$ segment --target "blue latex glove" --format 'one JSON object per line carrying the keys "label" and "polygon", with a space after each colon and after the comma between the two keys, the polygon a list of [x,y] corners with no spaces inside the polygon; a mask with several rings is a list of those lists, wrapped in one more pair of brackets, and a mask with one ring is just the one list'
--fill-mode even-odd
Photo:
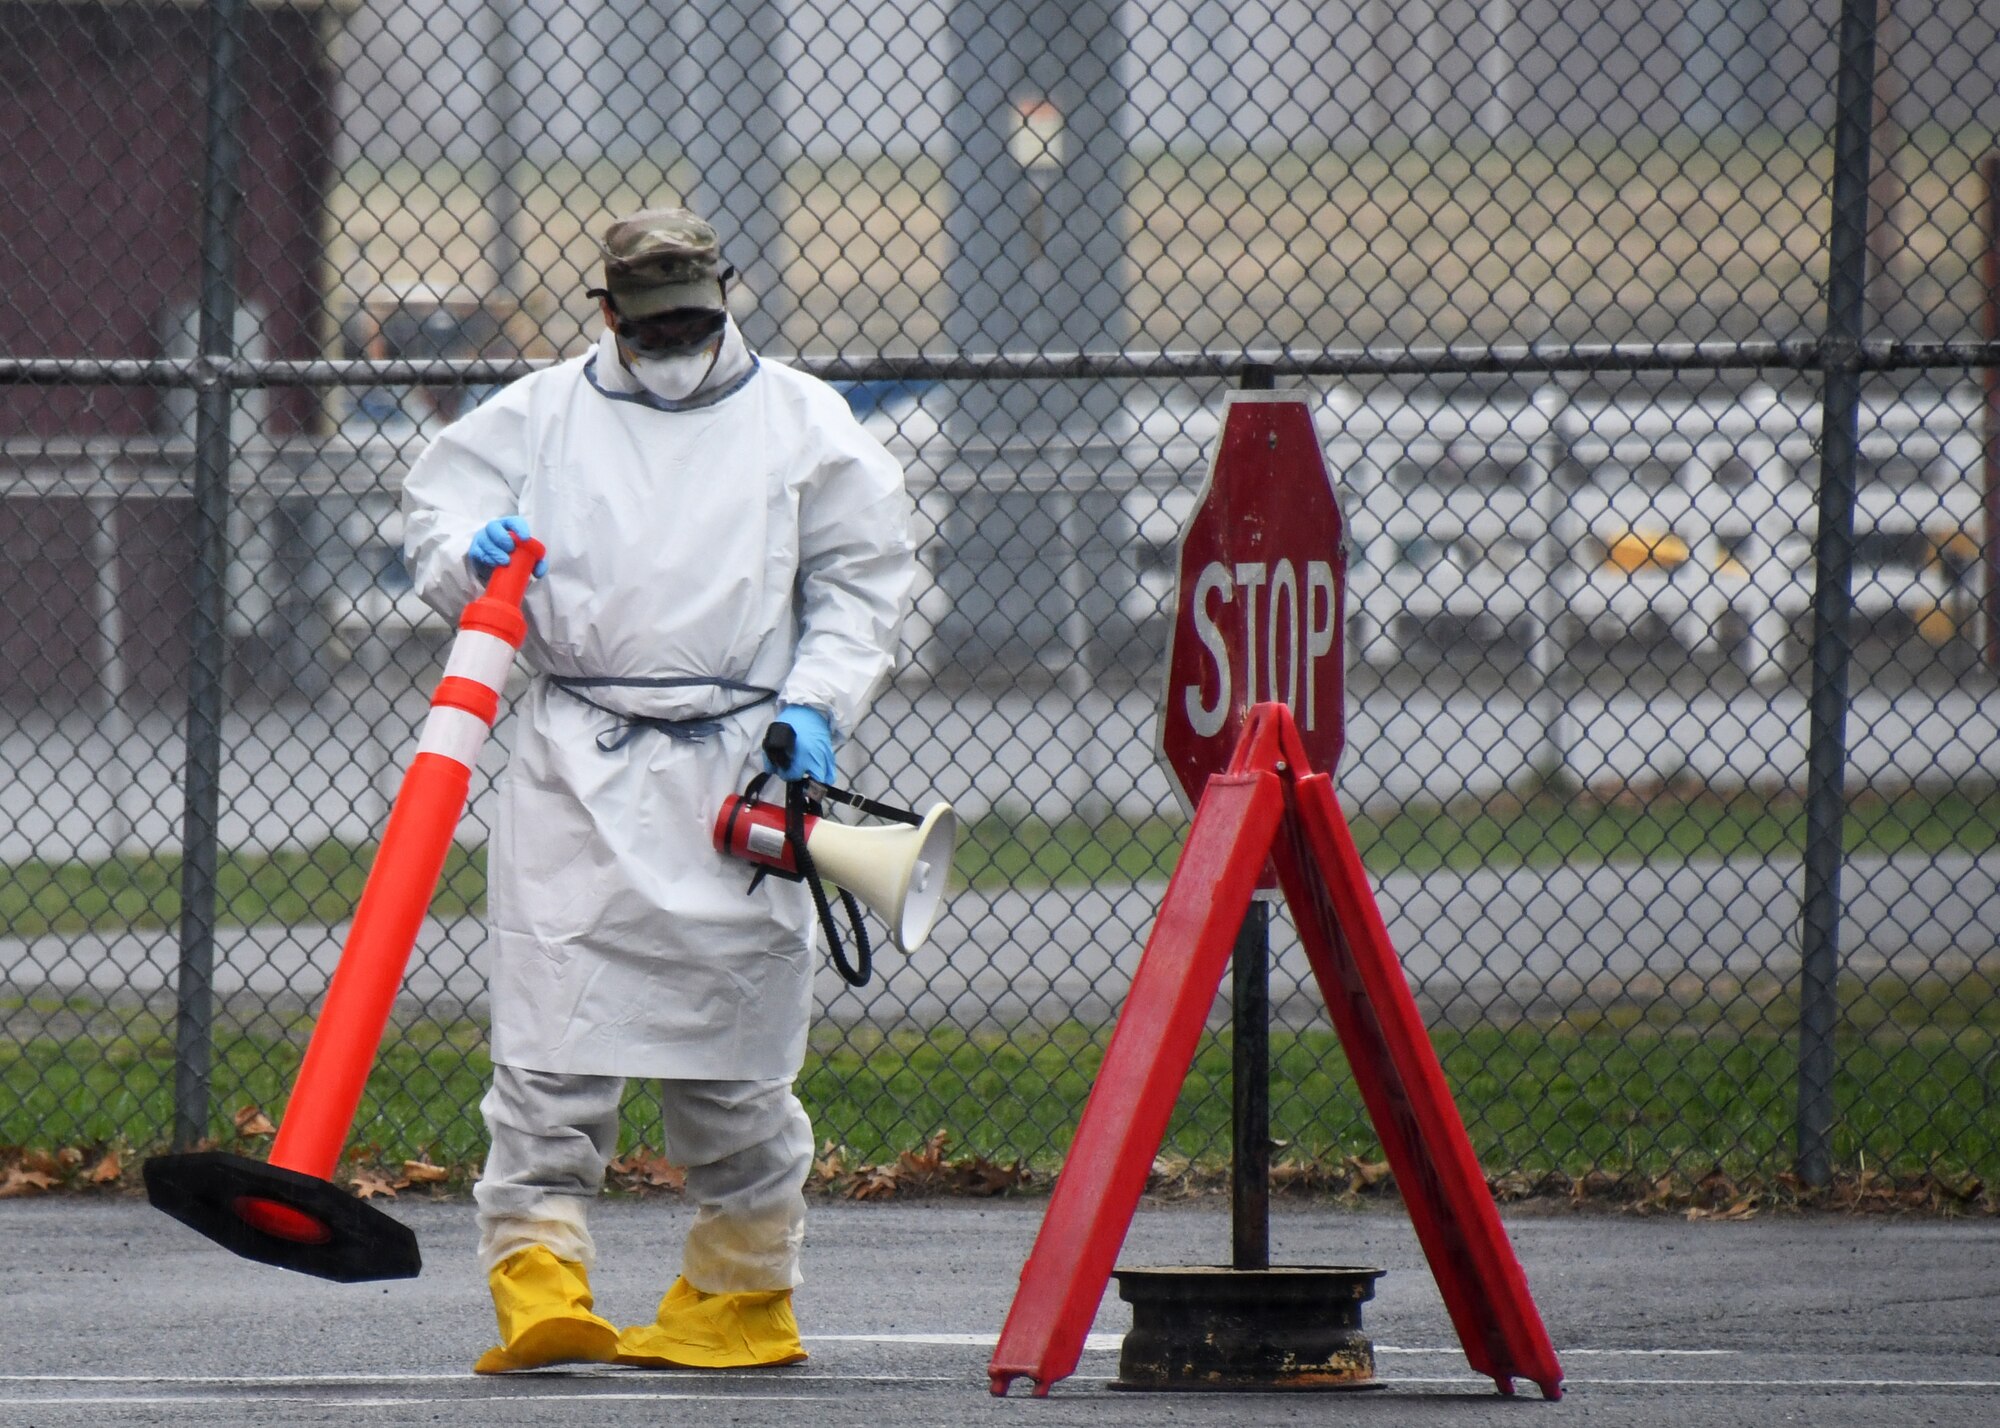
{"label": "blue latex glove", "polygon": [[796,741],[792,761],[781,768],[766,757],[765,766],[771,773],[788,782],[809,778],[829,787],[835,785],[836,771],[831,727],[826,715],[809,706],[786,706],[781,708],[774,722],[790,726],[795,733]]}
{"label": "blue latex glove", "polygon": [[[482,581],[488,579],[497,568],[508,563],[517,544],[529,538],[530,532],[525,519],[517,515],[510,515],[487,523],[472,539],[467,553],[477,575]],[[533,574],[538,577],[546,573],[546,558],[537,562]]]}

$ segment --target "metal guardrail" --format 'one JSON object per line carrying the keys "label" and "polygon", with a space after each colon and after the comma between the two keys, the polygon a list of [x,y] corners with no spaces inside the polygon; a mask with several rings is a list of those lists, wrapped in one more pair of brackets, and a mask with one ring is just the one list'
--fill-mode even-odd
{"label": "metal guardrail", "polygon": [[[1827,340],[1463,345],[1433,348],[1260,348],[1197,352],[962,353],[909,355],[785,355],[786,364],[827,381],[870,382],[1233,378],[1252,366],[1283,377],[1477,376],[1558,373],[1728,372],[1767,370],[1891,372],[2000,366],[2000,340],[1909,341],[1856,339],[1850,345]],[[550,365],[553,359],[479,359],[375,360],[0,358],[0,386],[95,385],[209,389],[306,388],[505,383]]]}

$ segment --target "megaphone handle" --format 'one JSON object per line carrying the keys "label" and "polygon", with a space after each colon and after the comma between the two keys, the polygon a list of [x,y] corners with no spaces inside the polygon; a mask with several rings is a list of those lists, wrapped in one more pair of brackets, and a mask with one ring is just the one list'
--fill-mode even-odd
{"label": "megaphone handle", "polygon": [[773,721],[766,730],[763,740],[763,752],[773,766],[781,769],[789,766],[796,753],[797,737],[796,731],[790,724]]}

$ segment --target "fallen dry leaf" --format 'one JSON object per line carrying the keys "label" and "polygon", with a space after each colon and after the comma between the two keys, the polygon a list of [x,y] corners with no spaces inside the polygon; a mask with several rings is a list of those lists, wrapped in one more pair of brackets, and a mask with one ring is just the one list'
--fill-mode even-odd
{"label": "fallen dry leaf", "polygon": [[1664,1174],[1655,1179],[1648,1193],[1636,1201],[1633,1208],[1642,1213],[1668,1208],[1683,1196],[1675,1177],[1671,1174]]}
{"label": "fallen dry leaf", "polygon": [[979,1156],[968,1161],[961,1161],[954,1168],[957,1183],[955,1187],[959,1192],[982,1196],[997,1196],[1031,1183],[1032,1175],[1020,1160],[1002,1165]]}
{"label": "fallen dry leaf", "polygon": [[1758,1195],[1753,1192],[1742,1197],[1725,1208],[1715,1209],[1692,1205],[1687,1212],[1687,1218],[1691,1221],[1703,1220],[1718,1221],[1740,1221],[1753,1218],[1757,1212]]}
{"label": "fallen dry leaf", "polygon": [[122,1176],[122,1164],[119,1152],[116,1148],[106,1151],[100,1160],[87,1173],[85,1178],[90,1184],[101,1185],[117,1182]]}
{"label": "fallen dry leaf", "polygon": [[939,1131],[927,1140],[921,1151],[904,1151],[898,1156],[897,1165],[906,1175],[923,1176],[935,1176],[945,1167],[944,1148],[948,1139],[946,1131]]}
{"label": "fallen dry leaf", "polygon": [[1355,1191],[1374,1188],[1392,1180],[1391,1166],[1386,1162],[1366,1162],[1355,1156],[1347,1156],[1345,1161],[1350,1177],[1350,1188]]}
{"label": "fallen dry leaf", "polygon": [[0,1178],[0,1199],[12,1198],[41,1193],[52,1188],[59,1183],[57,1178],[43,1171],[16,1166]]}
{"label": "fallen dry leaf", "polygon": [[862,1200],[893,1197],[898,1191],[898,1182],[894,1171],[886,1167],[876,1167],[862,1173],[848,1192],[849,1199]]}
{"label": "fallen dry leaf", "polygon": [[385,1175],[376,1171],[361,1170],[356,1172],[349,1182],[357,1198],[369,1199],[379,1196],[395,1199],[397,1192],[397,1185]]}
{"label": "fallen dry leaf", "polygon": [[671,1163],[663,1156],[651,1156],[635,1169],[634,1175],[643,1183],[654,1188],[681,1190],[685,1184],[685,1173],[683,1169]]}
{"label": "fallen dry leaf", "polygon": [[1622,1179],[1601,1168],[1592,1168],[1572,1184],[1571,1194],[1574,1199],[1581,1200],[1588,1198],[1608,1198],[1617,1195],[1622,1187]]}
{"label": "fallen dry leaf", "polygon": [[246,1105],[235,1113],[233,1119],[239,1135],[248,1138],[274,1136],[278,1129],[258,1106]]}
{"label": "fallen dry leaf", "polygon": [[401,1184],[433,1184],[445,1182],[450,1176],[449,1169],[420,1160],[405,1160],[402,1164]]}
{"label": "fallen dry leaf", "polygon": [[1271,1166],[1270,1182],[1273,1192],[1312,1194],[1347,1194],[1349,1180],[1344,1167],[1335,1166],[1324,1161],[1308,1160],[1304,1161],[1284,1161]]}
{"label": "fallen dry leaf", "polygon": [[1736,1182],[1718,1169],[1712,1169],[1700,1178],[1694,1186],[1695,1196],[1704,1208],[1711,1209],[1740,1200],[1742,1193]]}
{"label": "fallen dry leaf", "polygon": [[19,1169],[59,1180],[64,1176],[66,1167],[56,1156],[42,1150],[30,1149],[22,1152],[19,1163]]}
{"label": "fallen dry leaf", "polygon": [[654,1189],[678,1191],[685,1187],[685,1171],[642,1143],[630,1152],[611,1161],[606,1167],[626,1189]]}

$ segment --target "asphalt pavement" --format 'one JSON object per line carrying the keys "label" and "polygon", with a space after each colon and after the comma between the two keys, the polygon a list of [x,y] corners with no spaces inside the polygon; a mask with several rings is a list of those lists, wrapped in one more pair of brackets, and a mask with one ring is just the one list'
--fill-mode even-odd
{"label": "asphalt pavement", "polygon": [[[134,1198],[0,1202],[0,1422],[36,1428],[132,1423],[171,1425],[449,1423],[505,1425],[804,1424],[1262,1425],[1314,1420],[1408,1428],[1577,1423],[1675,1428],[1777,1424],[1990,1426],[2000,1421],[2000,1223],[1788,1216],[1727,1224],[1560,1210],[1509,1210],[1507,1225],[1568,1378],[1562,1400],[1546,1404],[1528,1384],[1511,1400],[1471,1374],[1403,1213],[1281,1202],[1273,1215],[1277,1263],[1367,1265],[1387,1270],[1363,1323],[1376,1348],[1380,1390],[1337,1394],[1142,1394],[1108,1391],[1128,1311],[1109,1291],[1079,1369],[1044,1398],[989,1396],[984,1369],[1046,1202],[814,1203],[798,1310],[811,1359],[797,1367],[752,1372],[659,1373],[597,1368],[478,1379],[468,1365],[493,1337],[467,1202],[397,1202],[391,1210],[417,1230],[427,1264],[418,1279],[343,1287],[238,1260]],[[596,1208],[598,1307],[620,1323],[649,1318],[691,1213],[678,1199],[604,1200]],[[1216,1264],[1230,1243],[1226,1206],[1204,1202],[1141,1208],[1122,1257],[1130,1264]]]}
{"label": "asphalt pavement", "polygon": [[[1417,802],[1484,799],[1558,774],[1601,793],[1683,779],[1717,791],[1803,789],[1809,721],[1805,689],[1753,690],[1691,669],[1548,697],[1455,669],[1414,664],[1390,673],[1357,670],[1347,698],[1338,785],[1347,808],[1385,810]],[[842,755],[842,767],[862,792],[919,807],[946,798],[965,818],[1120,814],[1140,819],[1178,808],[1173,782],[1155,754],[1159,694],[1149,685],[948,690],[907,675],[882,694]],[[250,851],[376,836],[424,720],[439,662],[414,646],[374,684],[355,671],[315,702],[242,697],[224,709],[219,833],[223,848]],[[31,710],[0,726],[0,863],[101,859],[115,848],[163,854],[178,848],[183,819],[184,727],[178,711],[156,706],[114,719],[85,709]],[[1982,674],[1855,683],[1848,713],[1847,784],[1880,792],[1988,782],[2000,736],[2000,683]],[[506,763],[507,712],[482,756],[461,840],[480,843],[495,812],[489,783]]]}

